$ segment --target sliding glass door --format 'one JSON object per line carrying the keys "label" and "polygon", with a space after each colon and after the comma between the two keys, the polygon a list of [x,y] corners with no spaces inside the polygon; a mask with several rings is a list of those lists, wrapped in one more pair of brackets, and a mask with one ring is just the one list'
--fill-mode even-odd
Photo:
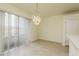
{"label": "sliding glass door", "polygon": [[4,28],[5,27],[4,31],[5,33],[4,37],[3,35],[4,39],[4,54],[9,54],[9,50],[17,46],[18,44],[18,38],[19,40],[18,35],[19,31],[18,30],[18,16],[12,14],[6,13],[5,14],[5,19],[4,19],[5,21],[4,25],[5,24]]}
{"label": "sliding glass door", "polygon": [[3,55],[8,54],[9,55],[11,49],[18,47],[22,45],[26,45],[28,41],[29,43],[31,35],[30,32],[31,34],[30,28],[31,30],[29,23],[30,25],[30,21],[23,17],[16,16],[16,15],[5,12],[0,12],[0,55],[1,55],[5,54]]}

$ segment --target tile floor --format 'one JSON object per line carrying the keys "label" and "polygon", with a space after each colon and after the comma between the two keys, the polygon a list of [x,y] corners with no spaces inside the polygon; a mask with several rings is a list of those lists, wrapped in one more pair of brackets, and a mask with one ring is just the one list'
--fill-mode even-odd
{"label": "tile floor", "polygon": [[38,40],[36,41],[35,41],[31,43],[27,46],[22,46],[11,49],[10,51],[5,53],[4,56],[68,56],[69,51],[68,53],[68,47],[65,47],[63,46],[59,43],[51,42],[43,40]]}

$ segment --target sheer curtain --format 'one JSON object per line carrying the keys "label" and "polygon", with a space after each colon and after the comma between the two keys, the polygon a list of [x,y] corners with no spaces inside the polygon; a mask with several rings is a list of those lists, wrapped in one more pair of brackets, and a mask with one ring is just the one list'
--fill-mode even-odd
{"label": "sheer curtain", "polygon": [[12,14],[5,12],[0,12],[0,55],[2,55],[6,53],[9,53],[10,51],[10,49],[12,49],[16,47],[18,47],[22,45],[26,45],[31,39],[31,24],[29,20],[23,17],[22,17]]}

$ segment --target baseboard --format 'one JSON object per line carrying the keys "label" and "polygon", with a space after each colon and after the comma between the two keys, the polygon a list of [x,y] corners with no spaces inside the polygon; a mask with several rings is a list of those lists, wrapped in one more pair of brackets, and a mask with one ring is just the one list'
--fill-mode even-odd
{"label": "baseboard", "polygon": [[48,40],[42,39],[38,39],[41,40],[42,40],[50,42],[58,43],[62,45],[62,43],[61,42],[57,42]]}
{"label": "baseboard", "polygon": [[31,40],[31,42],[33,42],[38,40],[40,39],[34,39],[36,40]]}

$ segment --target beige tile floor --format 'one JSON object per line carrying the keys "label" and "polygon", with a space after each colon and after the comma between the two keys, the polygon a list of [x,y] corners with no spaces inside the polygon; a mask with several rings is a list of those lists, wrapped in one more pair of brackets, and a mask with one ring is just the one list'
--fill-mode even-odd
{"label": "beige tile floor", "polygon": [[23,46],[17,47],[13,49],[12,49],[7,53],[6,53],[3,55],[10,56],[68,56],[68,47],[65,47],[63,46],[59,43],[51,42],[43,40],[38,40],[36,41],[35,41],[31,43],[27,46]]}

